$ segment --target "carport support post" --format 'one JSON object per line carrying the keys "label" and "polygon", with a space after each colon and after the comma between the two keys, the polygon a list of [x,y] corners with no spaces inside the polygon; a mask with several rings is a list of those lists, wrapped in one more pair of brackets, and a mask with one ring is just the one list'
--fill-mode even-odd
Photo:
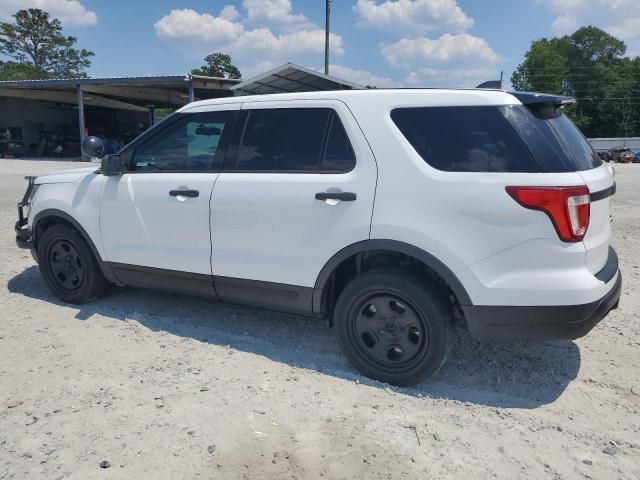
{"label": "carport support post", "polygon": [[195,98],[194,89],[193,80],[190,76],[189,80],[188,89],[188,99],[189,103],[194,102]]}
{"label": "carport support post", "polygon": [[[84,116],[84,112],[83,99],[81,85],[77,83],[76,87],[77,97],[78,117],[79,131],[80,145],[84,139],[85,123]],[[81,158],[84,158],[83,154],[81,154]]]}

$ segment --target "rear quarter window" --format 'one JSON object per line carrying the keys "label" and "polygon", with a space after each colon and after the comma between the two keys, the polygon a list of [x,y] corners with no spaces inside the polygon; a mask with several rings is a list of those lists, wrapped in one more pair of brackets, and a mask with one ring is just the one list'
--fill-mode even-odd
{"label": "rear quarter window", "polygon": [[523,105],[501,106],[501,112],[520,136],[533,156],[541,171],[554,173],[580,171],[591,169],[601,165],[602,161],[580,131],[560,109],[527,107]]}
{"label": "rear quarter window", "polygon": [[397,108],[391,111],[391,118],[400,131],[424,161],[438,170],[456,172],[540,172],[539,168],[520,138],[497,106],[470,106],[468,107],[423,107]]}

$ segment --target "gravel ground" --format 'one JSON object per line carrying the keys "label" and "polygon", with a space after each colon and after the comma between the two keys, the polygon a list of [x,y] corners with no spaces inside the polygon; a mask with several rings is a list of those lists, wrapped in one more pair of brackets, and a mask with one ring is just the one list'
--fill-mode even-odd
{"label": "gravel ground", "polygon": [[640,209],[640,165],[616,165],[618,188],[612,207],[614,241],[625,277],[620,309],[613,312],[586,337],[577,341],[477,344],[462,332],[448,362],[433,380],[416,388],[394,388],[367,379],[354,372],[337,350],[332,331],[317,321],[130,288],[117,290],[99,301],[79,308],[60,303],[48,292],[29,253],[14,247],[15,203],[26,188],[22,176],[79,166],[75,163],[1,160],[0,173],[0,478],[94,479],[263,478],[547,478],[640,479]]}

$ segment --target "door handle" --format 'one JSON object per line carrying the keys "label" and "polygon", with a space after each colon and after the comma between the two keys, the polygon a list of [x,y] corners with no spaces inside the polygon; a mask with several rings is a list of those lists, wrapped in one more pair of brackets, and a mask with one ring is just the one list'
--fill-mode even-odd
{"label": "door handle", "polygon": [[180,196],[192,198],[196,198],[199,197],[199,191],[197,190],[192,190],[189,189],[185,190],[171,190],[169,193],[170,196],[176,197]]}
{"label": "door handle", "polygon": [[315,194],[315,199],[324,201],[325,200],[330,200],[351,201],[355,201],[357,197],[356,193],[350,192],[320,192]]}

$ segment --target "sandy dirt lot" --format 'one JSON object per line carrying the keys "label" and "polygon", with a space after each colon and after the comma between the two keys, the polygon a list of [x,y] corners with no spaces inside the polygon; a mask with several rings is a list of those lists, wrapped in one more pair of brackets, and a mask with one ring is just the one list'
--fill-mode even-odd
{"label": "sandy dirt lot", "polygon": [[59,303],[48,291],[29,252],[14,247],[15,204],[26,188],[22,176],[79,166],[75,163],[4,160],[0,162],[0,479],[72,479],[317,478],[433,478],[640,479],[640,165],[617,165],[618,194],[613,198],[613,243],[619,255],[624,276],[624,291],[619,309],[611,314],[586,337],[577,341],[477,344],[462,332],[448,362],[433,380],[416,388],[396,388],[370,381],[354,372],[337,350],[332,331],[317,321],[131,288],[117,290],[99,301],[79,308]]}

